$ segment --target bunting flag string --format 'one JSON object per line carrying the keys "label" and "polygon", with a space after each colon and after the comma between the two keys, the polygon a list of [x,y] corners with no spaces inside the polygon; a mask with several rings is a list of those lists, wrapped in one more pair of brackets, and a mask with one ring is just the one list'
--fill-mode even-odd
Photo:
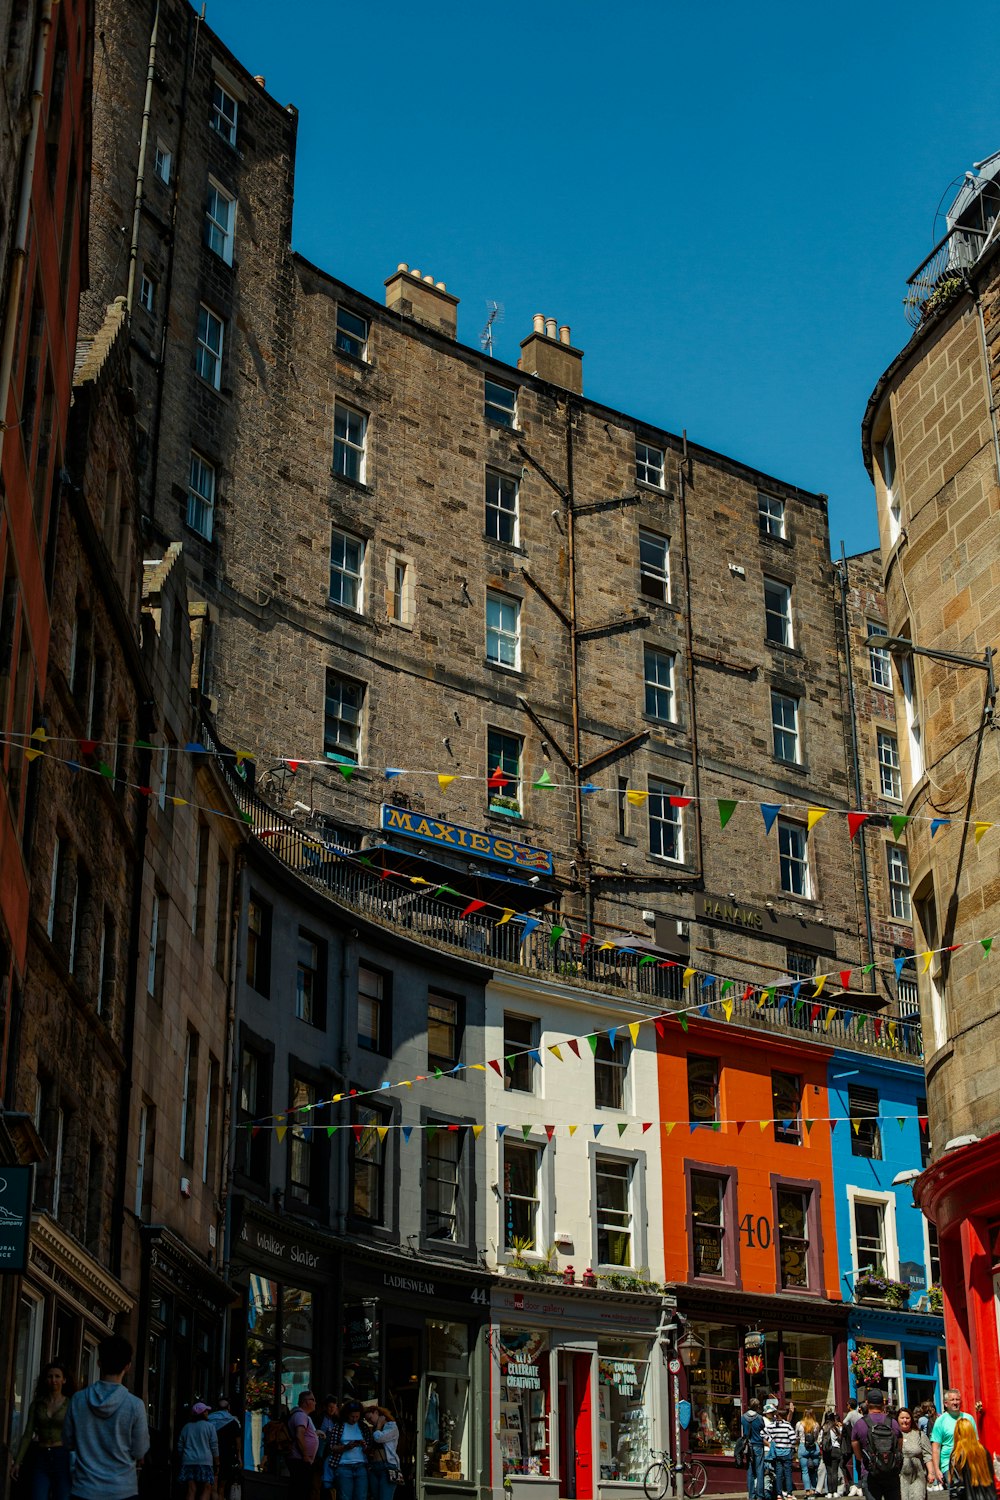
{"label": "bunting flag string", "polygon": [[[760,1133],[779,1126],[784,1138],[801,1128],[809,1138],[815,1126],[827,1124],[833,1131],[838,1124],[848,1123],[856,1135],[864,1124],[888,1125],[894,1121],[902,1131],[910,1120],[916,1122],[921,1133],[928,1132],[928,1116],[915,1114],[899,1115],[895,1114],[854,1116],[843,1115],[816,1115],[799,1119],[777,1116],[758,1119]],[[497,1140],[509,1132],[519,1132],[523,1141],[529,1141],[536,1133],[551,1141],[564,1130],[570,1138],[580,1129],[590,1129],[594,1138],[599,1138],[604,1129],[616,1130],[619,1140],[631,1130],[645,1136],[657,1122],[632,1118],[624,1121],[562,1124],[525,1122],[496,1122],[495,1127]],[[424,1122],[370,1125],[350,1124],[331,1124],[324,1127],[329,1137],[348,1129],[359,1143],[372,1131],[382,1143],[390,1133],[399,1133],[408,1144],[414,1131],[423,1132],[432,1141],[438,1132],[456,1133],[469,1130],[477,1141],[487,1127],[483,1122],[437,1120]],[[668,1138],[674,1129],[686,1126],[690,1132],[700,1129],[722,1132],[733,1128],[740,1134],[748,1123],[746,1119],[736,1117],[717,1120],[697,1119],[662,1121]],[[313,1127],[293,1123],[280,1115],[265,1122],[246,1122],[241,1126],[256,1135],[263,1129],[273,1129],[280,1143],[290,1131],[308,1140]]]}

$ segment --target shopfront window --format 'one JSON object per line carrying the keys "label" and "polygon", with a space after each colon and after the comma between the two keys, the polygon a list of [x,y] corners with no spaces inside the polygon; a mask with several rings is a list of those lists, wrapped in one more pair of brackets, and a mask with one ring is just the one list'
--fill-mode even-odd
{"label": "shopfront window", "polygon": [[651,1461],[651,1390],[648,1374],[648,1342],[639,1340],[600,1339],[598,1345],[599,1456],[600,1479],[641,1482]]}
{"label": "shopfront window", "polygon": [[739,1431],[741,1414],[738,1348],[738,1329],[724,1325],[691,1323],[691,1328],[704,1345],[689,1373],[689,1388],[692,1413],[690,1436],[692,1449],[699,1453],[732,1454]]}
{"label": "shopfront window", "polygon": [[431,1319],[427,1325],[427,1370],[422,1431],[424,1476],[438,1482],[463,1482],[470,1478],[469,1332],[466,1324]]}
{"label": "shopfront window", "polygon": [[550,1394],[548,1335],[544,1331],[508,1328],[499,1333],[500,1383],[500,1440],[504,1475],[513,1474],[548,1476],[550,1472],[549,1426]]}
{"label": "shopfront window", "polygon": [[794,1400],[798,1412],[812,1406],[817,1416],[834,1404],[833,1341],[829,1335],[783,1332],[782,1337],[784,1372],[784,1400]]}
{"label": "shopfront window", "polygon": [[263,1430],[273,1412],[281,1406],[294,1407],[301,1392],[310,1386],[313,1336],[313,1297],[311,1292],[287,1286],[251,1273],[247,1301],[245,1405],[246,1409],[245,1462],[256,1470],[263,1462]]}

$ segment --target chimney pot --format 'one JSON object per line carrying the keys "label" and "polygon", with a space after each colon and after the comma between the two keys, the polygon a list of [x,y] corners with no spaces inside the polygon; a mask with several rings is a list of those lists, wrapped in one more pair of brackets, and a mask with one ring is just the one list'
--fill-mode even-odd
{"label": "chimney pot", "polygon": [[422,278],[425,283],[434,284],[434,278],[432,274],[425,274],[423,278]]}
{"label": "chimney pot", "polygon": [[544,321],[544,326],[545,336],[553,340],[557,339],[557,319],[546,317]]}
{"label": "chimney pot", "polygon": [[406,262],[398,262],[394,272],[386,281],[386,307],[422,323],[451,339],[456,339],[458,298],[448,292],[444,281],[435,283],[432,274],[423,275],[417,267],[410,268]]}
{"label": "chimney pot", "polygon": [[262,88],[266,88],[266,79],[264,75],[254,75],[254,81]]}
{"label": "chimney pot", "polygon": [[419,269],[413,268],[410,272],[411,275],[418,280],[421,279],[421,273]]}
{"label": "chimney pot", "polygon": [[544,334],[545,328],[545,319],[543,314],[535,314],[533,317],[533,331],[538,334]]}
{"label": "chimney pot", "polygon": [[443,281],[439,281],[435,283],[437,289],[442,291],[446,291],[446,285]]}
{"label": "chimney pot", "polygon": [[569,325],[562,325],[559,329],[559,338],[560,342],[566,345],[571,345],[571,330]]}
{"label": "chimney pot", "polygon": [[409,268],[407,263],[401,262],[397,264],[397,272],[404,273],[408,272]]}

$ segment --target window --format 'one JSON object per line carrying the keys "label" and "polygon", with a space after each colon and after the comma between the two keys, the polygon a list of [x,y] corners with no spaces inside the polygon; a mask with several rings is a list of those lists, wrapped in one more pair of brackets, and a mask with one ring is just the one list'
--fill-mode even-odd
{"label": "window", "polygon": [[725,1263],[725,1213],[726,1179],[692,1171],[690,1180],[693,1266],[693,1276],[721,1278],[727,1274]]}
{"label": "window", "polygon": [[[911,967],[902,969],[896,981],[897,995],[897,1006],[900,1017],[919,1018],[919,993],[914,969]],[[894,944],[893,958],[913,958],[912,948]]]}
{"label": "window", "polygon": [[488,795],[490,811],[511,814],[520,814],[520,772],[523,744],[521,737],[489,728],[487,746]]}
{"label": "window", "polygon": [[776,758],[785,762],[793,764],[800,764],[799,709],[799,699],[771,690],[771,703],[773,750]]}
{"label": "window", "polygon": [[891,913],[894,919],[905,922],[912,921],[912,909],[910,895],[908,857],[906,849],[897,844],[887,845],[887,858],[890,904]]}
{"label": "window", "polygon": [[870,637],[875,636],[887,637],[887,629],[882,623],[875,621],[867,621],[867,628],[869,640],[868,650],[871,681],[874,686],[886,691],[892,691],[892,680],[891,657],[889,650],[885,647],[870,643]]}
{"label": "window", "polygon": [[948,1031],[944,967],[940,950],[941,942],[935,894],[932,877],[928,876],[912,900],[922,936],[919,941],[921,949],[932,954],[926,977],[933,1045],[935,1049],[943,1045],[947,1039]]}
{"label": "window", "polygon": [[189,1029],[186,1038],[183,1075],[180,1124],[180,1156],[184,1162],[194,1165],[196,1117],[197,1083],[199,1040],[197,1033]]}
{"label": "window", "polygon": [[290,1198],[296,1202],[308,1205],[315,1201],[319,1185],[314,1179],[313,1133],[315,1124],[313,1108],[319,1098],[314,1085],[299,1078],[292,1077],[291,1106],[288,1113],[289,1131],[288,1185]]}
{"label": "window", "polygon": [[866,1086],[848,1085],[848,1113],[850,1121],[852,1155],[875,1160],[882,1160],[882,1151],[879,1118],[880,1109],[878,1089]]}
{"label": "window", "polygon": [[922,734],[920,709],[914,667],[914,658],[908,655],[900,658],[900,672],[907,737],[909,760],[910,784],[915,783],[923,774]]}
{"label": "window", "polygon": [[517,390],[494,380],[486,376],[484,388],[484,414],[487,419],[508,428],[516,428],[516,416]]}
{"label": "window", "polygon": [[216,490],[216,469],[193,450],[190,456],[189,481],[187,500],[187,526],[207,540],[212,540],[214,525],[214,510]]}
{"label": "window", "polygon": [[516,1247],[538,1249],[539,1188],[541,1148],[535,1145],[516,1143],[505,1137],[502,1142],[503,1158],[503,1244],[505,1251]]}
{"label": "window", "polygon": [[236,147],[238,106],[236,100],[215,80],[212,91],[210,126],[231,146]]}
{"label": "window", "polygon": [[788,974],[796,981],[810,981],[815,978],[816,966],[816,959],[814,953],[790,947],[786,951],[786,967]]}
{"label": "window", "polygon": [[190,919],[192,931],[203,937],[205,932],[210,844],[210,838],[207,825],[199,820],[196,835],[196,856],[193,868],[194,884],[190,893]]}
{"label": "window", "polygon": [[632,1248],[633,1232],[631,1202],[631,1191],[634,1163],[628,1160],[598,1155],[595,1160],[595,1187],[597,1247],[597,1264],[629,1268],[633,1264]]}
{"label": "window", "polygon": [[391,1053],[391,1008],[388,976],[364,964],[358,964],[358,1046],[365,1050],[378,1053]]}
{"label": "window", "polygon": [[231,913],[230,900],[229,862],[220,849],[218,853],[216,887],[216,922],[214,962],[217,971],[224,979],[227,972]]}
{"label": "window", "polygon": [[140,305],[149,313],[153,315],[155,308],[157,281],[145,271],[141,274],[140,281],[139,299]]}
{"label": "window", "polygon": [[334,412],[334,440],[333,473],[347,480],[358,484],[365,483],[366,461],[366,439],[368,418],[364,413],[337,401]]}
{"label": "window", "polygon": [[407,627],[412,626],[414,611],[414,593],[412,585],[410,564],[404,558],[389,556],[389,586],[386,594],[388,619],[396,624]]}
{"label": "window", "polygon": [[[919,1096],[916,1100],[916,1111],[918,1119],[918,1131],[921,1167],[926,1168],[930,1163],[932,1150],[929,1129],[925,1127],[928,1120],[928,1108],[926,1096]],[[929,1225],[932,1231],[935,1226]],[[920,1124],[921,1119],[925,1124]],[[938,1277],[931,1280],[939,1280]]]}
{"label": "window", "polygon": [[202,304],[198,313],[195,365],[197,374],[217,391],[221,388],[222,361],[224,333],[224,324],[209,308]]}
{"label": "window", "polygon": [[629,778],[620,776],[617,779],[617,830],[619,838],[627,838],[630,834],[630,809],[631,805],[628,800]]}
{"label": "window", "polygon": [[485,475],[485,528],[487,538],[511,545],[517,545],[519,516],[518,503],[519,488],[516,479],[488,468]]}
{"label": "window", "polygon": [[594,1056],[595,1105],[623,1112],[626,1108],[626,1091],[628,1070],[631,1048],[628,1040],[617,1036],[613,1038],[608,1034],[599,1034],[596,1039],[597,1043]]}
{"label": "window", "polygon": [[154,155],[154,173],[164,184],[169,185],[172,174],[172,154],[161,140],[157,140]]}
{"label": "window", "polygon": [[537,1023],[531,1018],[505,1013],[503,1043],[505,1089],[530,1093],[534,1092],[534,1072],[536,1064],[529,1051],[538,1046]]}
{"label": "window", "polygon": [[322,1027],[325,1019],[323,1014],[324,988],[323,961],[325,957],[324,945],[300,927],[298,934],[296,972],[295,1017],[311,1025]]}
{"label": "window", "polygon": [[204,243],[227,264],[231,265],[233,260],[235,212],[235,201],[216,183],[210,180],[209,184],[204,232]]}
{"label": "window", "polygon": [[65,873],[68,862],[68,847],[65,839],[58,837],[55,842],[50,877],[49,900],[46,923],[46,931],[50,941],[55,941],[55,936],[61,889],[65,879]]}
{"label": "window", "polygon": [[148,1222],[151,1209],[153,1182],[153,1166],[155,1135],[155,1106],[144,1101],[140,1104],[136,1145],[136,1176],[133,1208],[136,1216]]}
{"label": "window", "polygon": [[667,653],[646,645],[644,651],[645,715],[667,722],[674,722],[674,672],[675,658],[673,654]]}
{"label": "window", "polygon": [[363,572],[366,546],[364,540],[344,532],[335,527],[332,531],[330,567],[330,601],[348,610],[361,613],[363,607]]}
{"label": "window", "polygon": [[780,883],[781,890],[793,895],[807,899],[811,898],[811,888],[806,829],[799,825],[779,818],[778,829]]}
{"label": "window", "polygon": [[97,1014],[102,1014],[110,1007],[114,994],[114,985],[116,973],[116,923],[110,911],[105,907],[101,915],[98,951],[98,961],[94,993]]}
{"label": "window", "polygon": [[649,827],[649,850],[652,855],[678,863],[683,861],[683,846],[681,810],[675,803],[675,789],[650,777],[648,781],[649,794],[647,804]]}
{"label": "window", "polygon": [[465,1173],[464,1150],[467,1133],[464,1129],[451,1130],[443,1123],[434,1128],[434,1122],[430,1122],[431,1128],[424,1131],[424,1189],[426,1208],[426,1237],[430,1240],[455,1244],[466,1243],[468,1235],[463,1189],[463,1177]]}
{"label": "window", "polygon": [[793,638],[791,612],[791,590],[789,586],[776,580],[764,578],[765,630],[767,641],[787,647],[793,647]]}
{"label": "window", "polygon": [[519,623],[520,601],[489,591],[486,602],[486,656],[488,661],[512,669],[519,669]]}
{"label": "window", "polygon": [[880,794],[887,799],[898,801],[902,800],[902,789],[898,743],[895,735],[886,731],[877,730],[877,747],[880,781]]}
{"label": "window", "polygon": [[336,323],[335,345],[336,349],[361,361],[366,361],[369,325],[366,319],[338,305]]}
{"label": "window", "polygon": [[436,1068],[446,1071],[453,1069],[460,1060],[462,1021],[460,998],[429,991],[428,1002],[427,1036],[428,1044],[428,1067],[432,1070]]}
{"label": "window", "polygon": [[855,1198],[853,1207],[856,1271],[860,1272],[867,1271],[884,1278],[887,1274],[885,1207],[884,1203]]}
{"label": "window", "polygon": [[219,1063],[217,1059],[210,1056],[208,1073],[205,1092],[202,1154],[202,1181],[208,1183],[214,1174],[218,1128]]}
{"label": "window", "polygon": [[778,1187],[776,1195],[778,1254],[780,1273],[781,1288],[807,1288],[809,1284],[809,1212],[811,1193],[799,1189]]}
{"label": "window", "polygon": [[775,1141],[798,1145],[802,1142],[801,1103],[802,1084],[800,1076],[775,1071],[772,1075],[772,1097]]}
{"label": "window", "polygon": [[245,974],[248,985],[264,998],[270,997],[273,908],[252,891],[248,901],[248,911]]}
{"label": "window", "polygon": [[898,491],[894,437],[890,428],[882,441],[880,460],[880,468],[885,489],[889,539],[890,545],[894,545],[899,539],[901,528],[900,496]]}
{"label": "window", "polygon": [[637,481],[662,489],[664,485],[664,450],[636,439],[635,448],[635,464]]}
{"label": "window", "polygon": [[79,980],[85,926],[88,920],[92,893],[92,883],[90,873],[82,859],[78,858],[76,866],[76,878],[73,888],[69,917],[68,948],[67,968]]}
{"label": "window", "polygon": [[716,1122],[719,1118],[719,1059],[689,1054],[687,1060],[687,1074],[689,1119],[694,1122]]}
{"label": "window", "polygon": [[785,501],[779,498],[759,491],[757,498],[758,508],[758,520],[760,535],[781,538],[785,538]]}
{"label": "window", "polygon": [[328,759],[349,762],[358,762],[362,722],[364,685],[341,676],[329,668],[326,674],[324,753]]}
{"label": "window", "polygon": [[362,1104],[355,1104],[352,1109],[352,1138],[350,1164],[350,1211],[353,1216],[372,1226],[382,1226],[386,1221],[385,1184],[386,1151],[385,1146],[386,1134],[381,1112]]}
{"label": "window", "polygon": [[640,528],[639,535],[640,573],[640,592],[645,597],[669,603],[670,593],[669,560],[669,538]]}
{"label": "window", "polygon": [[237,1103],[236,1171],[257,1182],[266,1182],[269,1174],[270,1154],[273,1131],[264,1129],[256,1133],[251,1128],[253,1122],[270,1112],[270,1066],[267,1054],[247,1045],[241,1047]]}
{"label": "window", "polygon": [[147,992],[158,1002],[162,1003],[166,955],[168,900],[161,892],[155,890],[152,900],[150,926],[150,940],[147,964]]}

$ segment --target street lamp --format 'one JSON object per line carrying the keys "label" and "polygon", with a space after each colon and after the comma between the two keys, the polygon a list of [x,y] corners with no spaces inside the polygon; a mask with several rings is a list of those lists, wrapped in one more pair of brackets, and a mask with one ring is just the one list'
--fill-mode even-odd
{"label": "street lamp", "polygon": [[920,647],[907,638],[882,634],[877,631],[870,631],[866,643],[870,647],[879,647],[898,654],[921,656],[959,666],[970,667],[985,671],[987,675],[987,689],[990,716],[993,712],[997,692],[993,668],[994,648],[987,646],[982,659],[944,650]]}
{"label": "street lamp", "polygon": [[685,1367],[689,1369],[696,1363],[705,1345],[690,1328],[677,1343],[677,1351]]}

